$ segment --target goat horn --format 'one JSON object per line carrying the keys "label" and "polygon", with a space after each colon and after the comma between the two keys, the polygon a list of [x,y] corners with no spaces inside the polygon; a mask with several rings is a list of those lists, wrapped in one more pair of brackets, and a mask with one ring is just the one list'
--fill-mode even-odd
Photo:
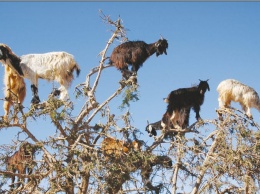
{"label": "goat horn", "polygon": [[162,37],[159,37],[163,40],[164,39],[162,35],[159,35]]}
{"label": "goat horn", "polygon": [[147,119],[147,125],[149,125],[149,121]]}

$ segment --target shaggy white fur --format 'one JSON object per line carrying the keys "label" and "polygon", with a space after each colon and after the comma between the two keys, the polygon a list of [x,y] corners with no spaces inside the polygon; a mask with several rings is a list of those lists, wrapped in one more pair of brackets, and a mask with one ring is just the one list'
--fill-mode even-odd
{"label": "shaggy white fur", "polygon": [[21,67],[23,71],[24,77],[29,79],[33,85],[34,84],[38,89],[38,78],[44,79],[50,81],[55,80],[60,84],[60,88],[58,89],[60,92],[60,99],[65,101],[68,96],[68,89],[73,79],[74,79],[73,74],[73,69],[79,70],[79,67],[71,54],[64,52],[51,52],[43,54],[30,54],[21,56]]}
{"label": "shaggy white fur", "polygon": [[245,112],[248,117],[252,118],[252,115],[250,111],[250,108],[256,108],[259,112],[260,110],[260,102],[258,93],[251,87],[248,86],[239,82],[239,81],[232,79],[228,79],[221,82],[220,83],[217,88],[219,95],[218,102],[219,100],[219,107],[222,108],[226,107],[230,107],[231,101],[238,102],[239,102],[242,108]]}
{"label": "shaggy white fur", "polygon": [[8,46],[4,44],[0,44],[0,62],[8,66],[19,75],[30,80],[31,84],[31,88],[34,96],[33,95],[32,103],[39,103],[40,101],[38,94],[38,78],[44,79],[50,81],[56,80],[60,84],[60,88],[53,94],[60,94],[60,100],[66,100],[69,98],[68,93],[68,89],[71,83],[74,78],[73,71],[76,70],[78,76],[80,72],[80,68],[76,62],[71,54],[64,52],[51,52],[43,54],[32,54],[24,55],[20,57],[16,56]]}

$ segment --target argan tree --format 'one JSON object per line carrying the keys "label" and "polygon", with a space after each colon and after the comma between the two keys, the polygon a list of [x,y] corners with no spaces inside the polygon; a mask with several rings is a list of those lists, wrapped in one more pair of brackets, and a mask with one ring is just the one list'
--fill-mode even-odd
{"label": "argan tree", "polygon": [[[259,172],[260,168],[259,159],[260,137],[258,124],[248,117],[244,113],[234,109],[225,109],[217,110],[215,119],[196,122],[185,129],[165,129],[156,137],[151,145],[146,145],[138,130],[131,121],[131,113],[122,107],[130,106],[132,102],[138,100],[138,87],[136,75],[132,76],[128,79],[118,80],[117,88],[104,101],[98,101],[97,92],[99,88],[99,82],[103,72],[112,66],[107,63],[108,58],[107,52],[114,40],[127,41],[125,29],[120,18],[115,21],[101,12],[101,19],[112,28],[112,35],[105,46],[104,50],[99,53],[100,61],[98,65],[89,71],[86,77],[86,81],[77,85],[74,90],[74,94],[83,104],[76,103],[72,101],[64,103],[55,97],[50,95],[47,101],[40,104],[33,105],[27,110],[16,102],[14,107],[19,113],[14,124],[13,119],[0,121],[0,130],[10,130],[18,127],[18,133],[15,139],[8,145],[0,145],[0,153],[1,165],[0,170],[1,178],[0,182],[1,192],[20,193],[65,193],[69,194],[120,193],[240,193],[256,193],[259,189]],[[34,145],[36,150],[34,162],[23,163],[33,169],[32,174],[16,172],[14,164],[12,169],[6,167],[6,161],[18,150],[21,143],[26,141]],[[39,119],[43,119],[49,122],[52,127],[53,135],[39,139],[33,134],[30,123]],[[122,148],[109,150],[109,154],[105,153],[100,146],[105,138],[116,138],[119,146],[123,142]],[[122,99],[116,106],[123,109],[119,115],[113,112],[112,102],[116,97]],[[142,147],[138,151],[130,146],[133,141],[142,142]],[[9,177],[16,177],[16,181],[12,184]],[[218,113],[222,113],[222,119],[218,119]],[[79,106],[77,112],[75,106]]]}

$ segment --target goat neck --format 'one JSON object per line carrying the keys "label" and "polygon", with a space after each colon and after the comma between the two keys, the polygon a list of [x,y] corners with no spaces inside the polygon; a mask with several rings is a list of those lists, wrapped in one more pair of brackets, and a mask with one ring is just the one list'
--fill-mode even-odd
{"label": "goat neck", "polygon": [[149,56],[153,55],[156,51],[157,50],[156,46],[157,42],[149,44],[148,44],[147,48],[147,52]]}

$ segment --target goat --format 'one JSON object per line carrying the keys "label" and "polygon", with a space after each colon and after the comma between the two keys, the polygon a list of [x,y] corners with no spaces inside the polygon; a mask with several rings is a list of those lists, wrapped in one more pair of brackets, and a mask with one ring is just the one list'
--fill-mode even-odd
{"label": "goat", "polygon": [[[166,111],[163,115],[161,120],[158,121],[153,123],[149,123],[149,121],[147,121],[147,125],[145,130],[147,131],[150,137],[155,136],[157,136],[157,134],[156,130],[169,129],[174,128],[172,124],[170,119],[171,117],[171,115]],[[183,108],[185,109],[181,109],[180,114],[179,120],[177,121],[179,126],[183,128],[183,129],[189,126],[189,120],[190,108]]]}
{"label": "goat", "polygon": [[[26,94],[26,87],[24,79],[12,70],[9,66],[5,66],[4,80],[5,88],[4,92],[5,94],[5,100],[3,105],[5,113],[4,118],[5,121],[9,120],[8,119],[9,111],[11,106],[15,103],[17,103],[22,104],[25,98]],[[15,122],[17,121],[15,118]]]}
{"label": "goat", "polygon": [[[32,167],[34,163],[34,156],[36,151],[36,147],[28,142],[23,142],[25,143],[22,143],[18,151],[13,154],[12,156],[8,157],[7,157],[6,161],[7,167],[6,167],[8,171],[11,171],[12,173],[16,173],[17,170],[19,174],[19,175],[26,174],[26,172],[29,176],[32,172]],[[14,185],[15,177],[16,176],[12,175],[12,183],[11,187],[15,186]],[[17,179],[19,179],[18,188],[20,185],[22,180],[23,182],[24,180],[25,179],[20,177]],[[29,177],[28,179],[28,183],[30,181]]]}
{"label": "goat", "polygon": [[[206,90],[210,91],[210,88],[207,81],[202,81],[200,80],[199,86],[195,86],[190,88],[182,88],[172,91],[164,101],[168,104],[166,113],[171,116],[170,119],[172,123],[175,128],[178,127],[177,122],[177,121],[181,119],[181,113],[182,109],[186,109],[187,110],[183,112],[187,112],[186,117],[190,117],[189,116],[189,109],[192,107],[196,114],[196,119],[199,120],[201,119],[199,112],[200,112],[200,107],[203,103],[204,101],[204,97]],[[183,120],[187,120],[187,118],[186,119]]]}
{"label": "goat", "polygon": [[[156,56],[162,55],[163,53],[167,55],[167,51],[166,50],[168,47],[168,43],[166,39],[161,38],[156,42],[149,44],[148,44],[143,41],[129,41],[121,44],[115,48],[114,49],[111,54],[109,64],[113,65],[119,70],[122,72],[122,76],[127,79],[129,78],[129,74],[134,74],[136,75],[138,70],[149,57],[155,53],[156,53]],[[128,65],[132,65],[131,71],[128,70]]]}
{"label": "goat", "polygon": [[161,130],[162,128],[161,124],[161,120],[158,121],[153,123],[149,123],[149,121],[147,121],[147,125],[145,129],[149,135],[150,137],[155,136],[157,136],[157,134],[156,130]]}
{"label": "goat", "polygon": [[142,142],[138,140],[135,140],[130,143],[125,143],[124,141],[116,139],[110,137],[106,137],[101,144],[101,149],[103,152],[105,156],[114,156],[115,158],[119,158],[120,155],[129,153],[129,152],[133,150],[135,151],[139,151],[141,150]]}
{"label": "goat", "polygon": [[231,101],[238,102],[239,102],[243,110],[249,118],[252,118],[252,115],[250,111],[250,108],[256,108],[259,112],[260,110],[260,102],[258,93],[251,87],[248,86],[236,80],[232,79],[228,79],[221,82],[220,83],[217,88],[219,95],[218,99],[220,108],[230,107]]}
{"label": "goat", "polygon": [[24,55],[20,57],[16,56],[8,46],[4,44],[0,44],[0,62],[8,66],[13,70],[19,75],[30,80],[31,84],[31,88],[33,95],[32,101],[31,102],[36,104],[40,102],[38,94],[38,78],[44,79],[50,81],[55,80],[60,84],[60,88],[52,93],[55,95],[60,95],[60,100],[65,100],[68,96],[68,89],[71,83],[74,78],[73,71],[76,70],[78,76],[80,72],[80,69],[74,58],[71,54],[64,52],[52,52],[41,54],[32,54]]}
{"label": "goat", "polygon": [[[161,130],[174,128],[174,127],[171,122],[171,115],[166,111],[163,116],[162,119],[154,123],[149,123],[147,120],[147,125],[145,130],[147,131],[150,137],[155,136],[157,136],[157,134],[156,130]],[[178,118],[177,122],[179,126],[183,129],[189,126],[189,120],[190,108],[183,108],[185,109],[181,109],[179,118]]]}
{"label": "goat", "polygon": [[[189,121],[190,109],[192,108],[188,107],[187,108],[183,108],[179,111],[174,112],[173,115],[174,113],[176,117],[175,119],[177,124],[183,129],[189,126]],[[167,111],[166,111],[163,116],[161,120],[161,125],[162,129],[168,129],[175,128],[175,127],[171,121],[172,115]]]}

